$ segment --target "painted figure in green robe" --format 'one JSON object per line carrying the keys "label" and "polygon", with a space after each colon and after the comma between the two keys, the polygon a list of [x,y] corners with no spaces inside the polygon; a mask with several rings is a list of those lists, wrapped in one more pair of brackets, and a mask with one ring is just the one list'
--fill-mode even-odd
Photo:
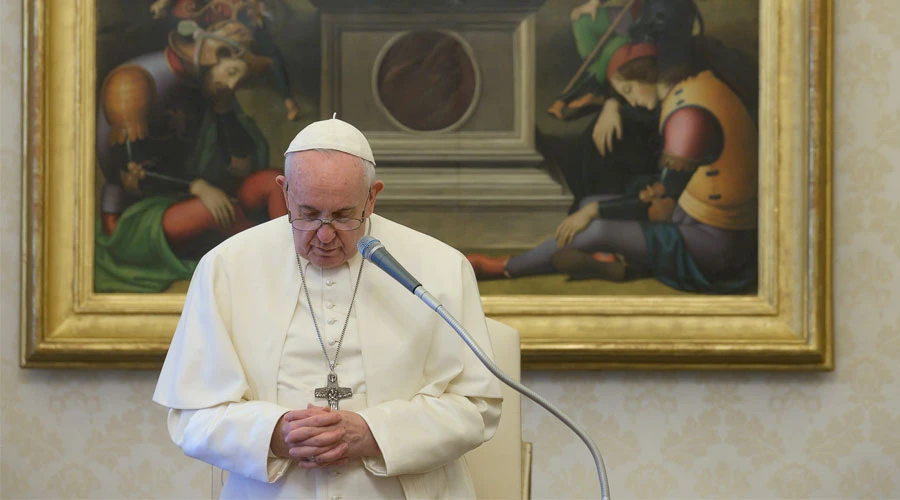
{"label": "painted figure in green robe", "polygon": [[200,256],[223,239],[264,220],[287,214],[283,199],[274,179],[281,171],[268,168],[268,144],[256,124],[241,109],[233,93],[248,76],[266,70],[271,61],[252,52],[252,33],[240,22],[224,21],[203,30],[191,22],[170,33],[167,47],[162,51],[140,56],[114,68],[103,80],[99,98],[96,141],[98,166],[104,178],[96,227],[94,287],[97,292],[163,292],[175,281],[189,279]]}

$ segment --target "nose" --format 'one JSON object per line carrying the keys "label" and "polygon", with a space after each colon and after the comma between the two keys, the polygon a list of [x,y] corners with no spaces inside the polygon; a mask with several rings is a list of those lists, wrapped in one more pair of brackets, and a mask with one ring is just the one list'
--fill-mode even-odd
{"label": "nose", "polygon": [[333,227],[329,224],[322,224],[319,228],[316,233],[316,237],[323,243],[327,243],[333,240],[336,236],[336,232]]}

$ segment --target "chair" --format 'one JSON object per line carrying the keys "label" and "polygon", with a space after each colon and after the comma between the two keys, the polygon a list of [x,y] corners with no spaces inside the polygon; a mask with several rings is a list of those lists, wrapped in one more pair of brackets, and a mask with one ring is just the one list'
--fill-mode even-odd
{"label": "chair", "polygon": [[[530,499],[531,473],[531,443],[522,441],[521,430],[521,395],[502,383],[503,404],[501,422],[495,435],[491,440],[465,455],[475,486],[476,497],[480,499]],[[521,373],[520,354],[520,337],[517,330],[498,321],[488,318],[487,323],[494,355],[494,360],[498,367],[512,379],[518,381]]]}
{"label": "chair", "polygon": [[[531,443],[522,441],[521,432],[521,398],[518,392],[501,383],[503,397],[501,421],[495,434],[491,440],[465,455],[475,487],[476,497],[480,499],[498,500],[519,499],[528,500],[531,496],[531,470],[532,466]],[[487,324],[495,362],[501,370],[514,380],[519,381],[521,372],[520,355],[520,337],[517,330],[500,322],[487,317]],[[216,467],[212,467],[212,499],[219,499],[227,473]]]}

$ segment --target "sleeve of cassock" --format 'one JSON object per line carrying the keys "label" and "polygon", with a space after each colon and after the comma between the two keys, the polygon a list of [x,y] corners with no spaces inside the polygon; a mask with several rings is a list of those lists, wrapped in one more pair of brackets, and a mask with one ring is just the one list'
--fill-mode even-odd
{"label": "sleeve of cassock", "polygon": [[269,451],[272,432],[279,418],[290,409],[269,402],[256,400],[231,339],[231,298],[226,267],[218,262],[216,253],[210,253],[201,260],[193,276],[183,310],[158,381],[153,400],[169,409],[168,426],[171,438],[187,455],[240,475],[261,481],[273,482],[281,476],[290,464],[290,460],[270,457]]}
{"label": "sleeve of cassock", "polygon": [[[425,385],[409,400],[393,400],[364,409],[359,412],[367,422],[382,452],[382,458],[364,458],[364,465],[372,473],[379,476],[392,476],[423,473],[456,459],[491,438],[496,431],[500,416],[501,395],[499,383],[471,352],[454,331],[442,323],[443,327],[434,333],[433,343],[426,362]],[[461,281],[454,291],[444,294],[442,301],[447,309],[465,328],[488,355],[493,356],[476,281],[470,265],[463,259],[461,263]]]}

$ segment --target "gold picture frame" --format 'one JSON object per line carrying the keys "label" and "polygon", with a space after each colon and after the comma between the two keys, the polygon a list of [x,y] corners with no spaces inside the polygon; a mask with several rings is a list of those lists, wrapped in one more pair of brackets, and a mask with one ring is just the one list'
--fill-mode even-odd
{"label": "gold picture frame", "polygon": [[[740,296],[484,296],[486,314],[518,328],[522,335],[523,366],[527,369],[678,369],[827,370],[833,368],[832,297],[832,0],[760,0],[760,193],[759,244],[759,286],[756,295]],[[95,49],[91,39],[96,30],[92,0],[24,0],[23,223],[21,362],[23,367],[152,368],[161,364],[184,300],[184,294],[96,294],[92,287],[94,216]]]}

